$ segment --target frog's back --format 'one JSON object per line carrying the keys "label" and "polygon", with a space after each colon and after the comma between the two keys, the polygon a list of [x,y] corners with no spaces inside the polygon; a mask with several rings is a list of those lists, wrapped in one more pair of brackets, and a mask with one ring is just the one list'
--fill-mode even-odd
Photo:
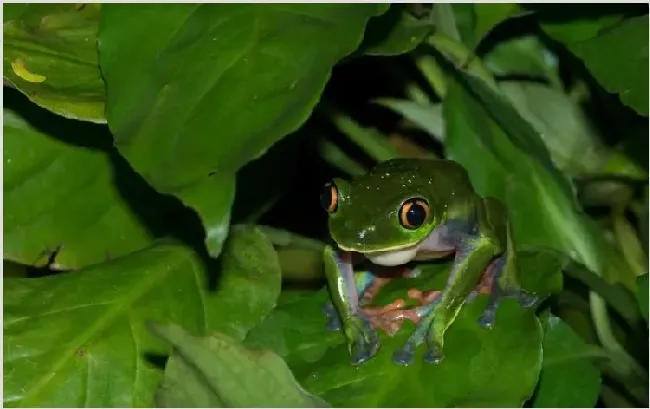
{"label": "frog's back", "polygon": [[458,163],[452,160],[440,159],[398,158],[385,161],[379,164],[368,173],[367,177],[374,179],[385,179],[390,178],[398,180],[405,187],[411,186],[420,188],[435,195],[445,195],[466,194],[475,195],[467,171]]}

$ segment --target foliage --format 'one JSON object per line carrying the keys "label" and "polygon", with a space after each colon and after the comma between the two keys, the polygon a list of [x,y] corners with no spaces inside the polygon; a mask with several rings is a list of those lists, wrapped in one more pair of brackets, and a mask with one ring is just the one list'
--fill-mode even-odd
{"label": "foliage", "polygon": [[[122,5],[116,4],[7,4],[4,9],[4,168],[5,172],[4,275],[4,405],[9,406],[315,407],[450,406],[647,406],[648,256],[647,237],[648,9],[629,5],[430,4],[305,4],[227,4]],[[487,298],[483,295],[464,307],[448,333],[444,360],[435,366],[418,360],[404,368],[389,359],[414,328],[408,321],[394,337],[381,333],[379,355],[357,368],[348,365],[348,350],[341,332],[325,330],[322,248],[328,241],[326,218],[317,201],[321,186],[329,177],[353,177],[380,161],[397,157],[448,157],[464,165],[478,194],[499,198],[509,209],[524,286],[546,298],[535,312],[507,299],[499,306],[495,328],[485,331],[476,324]],[[406,295],[408,288],[442,289],[450,264],[438,262],[417,279],[392,281],[376,299],[387,303]]]}

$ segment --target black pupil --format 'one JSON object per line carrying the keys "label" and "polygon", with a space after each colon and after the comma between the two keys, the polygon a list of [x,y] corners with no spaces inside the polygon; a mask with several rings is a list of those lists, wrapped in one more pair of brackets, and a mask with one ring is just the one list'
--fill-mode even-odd
{"label": "black pupil", "polygon": [[321,205],[326,211],[329,211],[329,208],[332,203],[331,185],[326,185],[322,192],[321,193],[320,199]]}
{"label": "black pupil", "polygon": [[426,216],[426,212],[423,206],[419,204],[415,203],[410,206],[410,207],[406,214],[406,218],[408,222],[411,226],[418,226],[424,223]]}

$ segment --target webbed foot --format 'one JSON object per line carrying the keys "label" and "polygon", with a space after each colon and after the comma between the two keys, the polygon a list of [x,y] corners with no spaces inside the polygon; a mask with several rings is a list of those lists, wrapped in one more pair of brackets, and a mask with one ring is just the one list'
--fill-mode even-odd
{"label": "webbed foot", "polygon": [[[417,326],[402,348],[394,352],[392,359],[395,364],[403,365],[407,365],[413,362],[415,353],[415,349],[429,337],[431,324],[433,317],[435,305],[439,302],[441,292],[437,291],[431,292],[427,299],[427,304],[417,308],[416,312],[419,318]],[[430,342],[424,360],[428,362],[438,363],[442,358],[442,349],[441,344]]]}
{"label": "webbed foot", "polygon": [[514,280],[506,281],[507,290],[502,288],[502,275],[505,273],[507,261],[507,255],[505,254],[500,257],[492,261],[484,273],[478,286],[471,292],[467,298],[468,302],[473,301],[479,293],[484,293],[489,294],[488,303],[478,321],[479,326],[488,329],[494,326],[496,318],[496,312],[501,301],[505,298],[515,298],[523,308],[529,308],[535,305],[539,298],[535,295],[515,286]]}
{"label": "webbed foot", "polygon": [[350,363],[353,365],[358,365],[366,361],[375,355],[378,351],[379,345],[377,332],[372,328],[368,320],[358,314],[347,319],[344,326],[345,335],[348,341],[348,345],[350,354]]}
{"label": "webbed foot", "polygon": [[402,348],[394,352],[392,356],[392,361],[396,364],[406,366],[413,362],[415,353],[415,345],[407,342]]}
{"label": "webbed foot", "polygon": [[500,303],[506,298],[515,298],[523,308],[531,308],[537,303],[538,299],[537,295],[528,292],[522,289],[512,289],[505,292],[496,285],[493,288],[488,300],[488,303],[478,321],[479,325],[484,328],[488,329],[494,326],[496,319],[496,312]]}
{"label": "webbed foot", "polygon": [[435,342],[428,342],[427,349],[424,356],[424,361],[428,363],[437,364],[441,362],[444,357],[443,351],[441,345]]}

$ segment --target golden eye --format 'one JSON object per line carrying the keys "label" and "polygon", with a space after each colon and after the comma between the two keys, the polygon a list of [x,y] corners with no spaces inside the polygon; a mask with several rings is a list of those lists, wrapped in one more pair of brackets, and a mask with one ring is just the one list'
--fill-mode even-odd
{"label": "golden eye", "polygon": [[337,210],[338,204],[338,189],[333,182],[328,182],[324,187],[321,193],[320,199],[321,205],[328,213],[333,213]]}
{"label": "golden eye", "polygon": [[414,199],[409,199],[404,202],[399,212],[399,219],[402,226],[408,229],[415,229],[424,224],[428,217],[430,209],[427,201],[420,198],[412,198]]}

